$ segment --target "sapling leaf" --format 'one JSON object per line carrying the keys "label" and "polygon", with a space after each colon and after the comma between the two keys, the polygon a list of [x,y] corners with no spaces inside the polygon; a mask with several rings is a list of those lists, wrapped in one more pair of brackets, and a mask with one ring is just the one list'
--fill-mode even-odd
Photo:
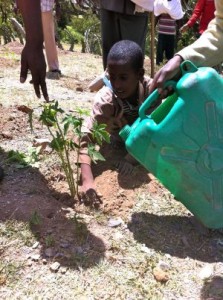
{"label": "sapling leaf", "polygon": [[80,149],[80,145],[79,145],[72,140],[69,140],[68,144],[70,149],[75,150],[76,149]]}
{"label": "sapling leaf", "polygon": [[81,116],[85,116],[85,117],[90,115],[90,113],[89,109],[80,108],[76,108],[76,112],[81,118]]}
{"label": "sapling leaf", "polygon": [[50,144],[51,148],[56,151],[59,152],[63,151],[66,143],[64,139],[61,137],[57,135],[57,137],[53,138]]}
{"label": "sapling leaf", "polygon": [[88,154],[93,162],[95,163],[100,160],[101,161],[105,161],[105,159],[100,152],[95,149],[95,145],[93,144],[89,144],[88,147]]}
{"label": "sapling leaf", "polygon": [[106,126],[108,125],[104,124],[98,124],[98,122],[94,122],[93,126],[92,135],[93,138],[100,146],[104,140],[105,141],[108,143],[110,142],[110,135],[106,130]]}

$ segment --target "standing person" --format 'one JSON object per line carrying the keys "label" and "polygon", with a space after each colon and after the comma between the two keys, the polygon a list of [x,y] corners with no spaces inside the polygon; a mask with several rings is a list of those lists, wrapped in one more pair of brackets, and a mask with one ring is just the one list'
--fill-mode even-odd
{"label": "standing person", "polygon": [[154,78],[150,87],[150,92],[157,88],[160,94],[165,98],[166,92],[164,89],[164,83],[168,80],[179,77],[181,75],[180,70],[180,64],[185,60],[189,60],[193,62],[197,67],[203,66],[207,66],[212,67],[223,61],[223,42],[222,44],[223,36],[223,1],[215,0],[215,5],[216,9],[215,14],[215,18],[210,22],[206,31],[204,31],[200,38],[190,45],[186,47],[180,51],[162,68],[158,71]]}
{"label": "standing person", "polygon": [[184,25],[180,28],[180,32],[182,33],[189,29],[187,28],[192,28],[199,19],[199,30],[198,28],[199,35],[198,37],[206,30],[208,25],[210,21],[214,18],[215,6],[214,0],[198,0],[194,9],[192,15],[185,25],[184,23]]}
{"label": "standing person", "polygon": [[121,40],[131,40],[137,43],[141,48],[145,55],[145,45],[146,37],[148,26],[148,13],[144,12],[135,12],[136,5],[132,1],[128,0],[119,0],[113,1],[101,0],[100,3],[101,30],[102,39],[103,66],[106,70],[108,52],[115,43]]}
{"label": "standing person", "polygon": [[[37,97],[40,98],[42,93],[46,101],[50,101],[49,100],[45,78],[46,78],[46,64],[44,55],[43,50],[43,34],[41,14],[41,9],[40,0],[16,0],[17,7],[21,13],[23,20],[26,33],[26,43],[23,49],[21,56],[20,83],[24,83],[26,81],[29,69],[31,72],[33,85]],[[82,3],[82,0],[75,0],[78,4]]]}
{"label": "standing person", "polygon": [[[138,117],[138,111],[139,107],[148,96],[148,92],[151,79],[144,76],[144,70],[143,66],[144,58],[143,53],[139,45],[133,41],[123,40],[114,44],[110,50],[107,59],[107,69],[110,79],[111,86],[103,86],[96,95],[92,110],[91,115],[87,120],[85,126],[85,134],[81,142],[80,160],[81,164],[81,172],[83,200],[90,204],[96,200],[96,204],[99,200],[94,184],[94,180],[91,167],[91,160],[88,154],[87,144],[92,143],[91,130],[95,121],[99,124],[107,124],[106,130],[111,134],[111,139],[119,145],[121,142],[118,134],[121,128],[127,124],[131,125]],[[133,167],[134,160],[128,153],[119,164],[118,169],[120,173],[125,174],[130,173]],[[150,113],[160,103],[155,103],[148,113]]]}
{"label": "standing person", "polygon": [[21,55],[21,59],[20,82],[23,83],[26,81],[29,69],[31,72],[33,85],[37,97],[40,98],[41,94],[40,89],[44,97],[47,102],[49,100],[45,78],[46,78],[46,64],[43,51],[43,33],[42,26],[41,13],[40,0],[16,0],[17,6],[22,15],[26,34],[26,42]]}
{"label": "standing person", "polygon": [[42,22],[44,39],[45,51],[47,60],[48,70],[47,74],[47,78],[52,79],[59,79],[61,75],[61,72],[59,66],[58,54],[56,45],[55,36],[55,26],[53,10],[55,2],[54,0],[41,0],[41,10]]}
{"label": "standing person", "polygon": [[106,74],[107,57],[110,49],[117,42],[123,40],[130,40],[136,42],[141,48],[143,52],[143,55],[145,55],[145,48],[146,36],[148,28],[148,12],[137,12],[137,5],[130,0],[118,0],[114,1],[100,0],[100,13],[101,27],[102,47],[102,51],[103,67],[105,71],[102,75],[99,76],[90,83],[89,87],[91,91],[98,91],[103,85],[103,78]]}
{"label": "standing person", "polygon": [[158,24],[158,38],[156,56],[156,65],[160,65],[163,61],[165,55],[166,60],[170,60],[174,55],[175,45],[175,40],[177,28],[176,29],[177,23],[177,21],[172,18],[169,14],[162,14],[158,16],[156,20]]}

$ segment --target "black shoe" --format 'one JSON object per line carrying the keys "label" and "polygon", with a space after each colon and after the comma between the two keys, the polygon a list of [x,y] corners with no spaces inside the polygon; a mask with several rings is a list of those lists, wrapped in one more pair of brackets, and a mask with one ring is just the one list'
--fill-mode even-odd
{"label": "black shoe", "polygon": [[0,181],[2,181],[4,177],[4,171],[2,167],[0,167]]}

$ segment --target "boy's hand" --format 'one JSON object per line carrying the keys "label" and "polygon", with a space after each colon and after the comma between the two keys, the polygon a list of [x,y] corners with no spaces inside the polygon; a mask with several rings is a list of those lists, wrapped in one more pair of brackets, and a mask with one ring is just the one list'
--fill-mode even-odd
{"label": "boy's hand", "polygon": [[40,88],[46,101],[48,102],[49,100],[45,78],[46,78],[46,64],[44,56],[43,51],[42,49],[36,50],[30,49],[30,48],[27,44],[23,49],[21,56],[21,65],[20,78],[20,82],[23,83],[26,81],[29,69],[31,72],[32,77],[32,81],[36,95],[39,99],[41,97]]}
{"label": "boy's hand", "polygon": [[98,209],[102,203],[102,195],[96,192],[97,191],[93,188],[90,188],[86,190],[82,187],[82,192],[80,194],[80,202],[87,206]]}

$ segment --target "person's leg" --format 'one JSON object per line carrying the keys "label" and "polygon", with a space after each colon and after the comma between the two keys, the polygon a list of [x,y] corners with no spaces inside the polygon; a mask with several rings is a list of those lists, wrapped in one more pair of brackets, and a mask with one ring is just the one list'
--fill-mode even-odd
{"label": "person's leg", "polygon": [[103,9],[101,9],[101,28],[102,44],[103,60],[103,64],[104,70],[106,69],[108,52],[109,52],[112,46],[121,39],[120,33],[119,30],[119,26],[117,18],[117,14],[114,12]]}
{"label": "person's leg", "polygon": [[175,42],[175,35],[166,35],[165,38],[165,55],[167,60],[169,60],[174,56]]}
{"label": "person's leg", "polygon": [[158,39],[156,53],[156,65],[161,65],[159,64],[163,62],[163,54],[164,50],[163,49],[164,39],[164,35],[162,34],[158,34]]}
{"label": "person's leg", "polygon": [[121,35],[121,40],[128,39],[126,40],[131,40],[137,43],[141,48],[144,54],[145,54],[145,47],[146,37],[148,29],[148,17],[147,15],[143,15],[137,16],[139,15],[133,15],[119,14],[120,29]]}
{"label": "person's leg", "polygon": [[46,55],[49,71],[58,70],[59,70],[59,66],[58,55],[56,45],[55,37],[54,18],[52,10],[47,12],[42,12],[42,20],[44,39],[45,49]]}

